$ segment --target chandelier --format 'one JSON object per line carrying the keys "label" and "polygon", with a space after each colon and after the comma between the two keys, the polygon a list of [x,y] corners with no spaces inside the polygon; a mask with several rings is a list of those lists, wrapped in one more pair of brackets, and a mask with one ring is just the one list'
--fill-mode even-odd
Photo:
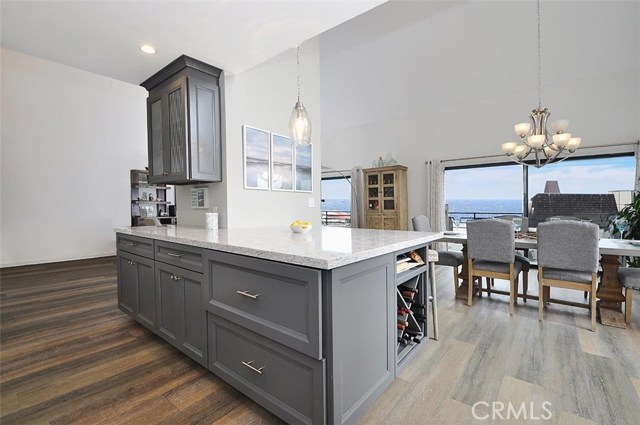
{"label": "chandelier", "polygon": [[294,106],[289,123],[289,127],[292,143],[298,145],[311,145],[311,122],[305,107],[300,101],[300,47],[298,44],[297,49],[297,101]]}
{"label": "chandelier", "polygon": [[506,142],[501,145],[502,151],[509,158],[517,163],[524,165],[534,165],[537,169],[555,161],[559,162],[571,156],[581,144],[581,138],[572,136],[567,130],[570,122],[565,119],[554,121],[551,125],[552,130],[551,138],[547,130],[547,121],[550,115],[549,110],[541,104],[541,36],[540,13],[540,0],[537,0],[537,16],[538,30],[537,34],[538,48],[538,107],[532,110],[530,117],[531,123],[519,123],[514,126],[515,133],[520,139],[521,143],[513,142]]}

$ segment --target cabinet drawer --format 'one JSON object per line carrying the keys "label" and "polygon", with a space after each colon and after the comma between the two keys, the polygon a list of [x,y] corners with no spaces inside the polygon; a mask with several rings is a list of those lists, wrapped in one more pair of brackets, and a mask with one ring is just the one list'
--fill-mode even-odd
{"label": "cabinet drawer", "polygon": [[209,369],[254,400],[290,423],[325,424],[325,360],[316,360],[289,349],[208,312]]}
{"label": "cabinet drawer", "polygon": [[155,260],[174,265],[201,273],[204,271],[203,261],[203,249],[201,248],[194,247],[162,241],[156,241],[155,246]]}
{"label": "cabinet drawer", "polygon": [[318,359],[322,358],[321,331],[321,271],[312,269],[215,251],[207,251],[207,309],[215,314],[256,332],[293,349]]}
{"label": "cabinet drawer", "polygon": [[117,236],[117,249],[142,256],[148,258],[154,259],[153,239],[146,238],[118,233]]}

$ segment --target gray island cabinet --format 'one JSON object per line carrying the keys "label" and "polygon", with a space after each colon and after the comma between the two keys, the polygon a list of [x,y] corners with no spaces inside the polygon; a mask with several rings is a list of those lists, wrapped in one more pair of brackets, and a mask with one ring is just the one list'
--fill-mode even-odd
{"label": "gray island cabinet", "polygon": [[427,336],[427,265],[414,264],[405,271],[396,272],[397,261],[410,263],[409,252],[415,251],[426,260],[426,245],[442,236],[438,233],[322,228],[303,235],[293,234],[287,229],[238,229],[211,231],[185,226],[117,228],[118,266],[118,299],[120,309],[257,402],[289,423],[328,424],[356,423],[396,376],[398,370],[421,345],[419,341]]}

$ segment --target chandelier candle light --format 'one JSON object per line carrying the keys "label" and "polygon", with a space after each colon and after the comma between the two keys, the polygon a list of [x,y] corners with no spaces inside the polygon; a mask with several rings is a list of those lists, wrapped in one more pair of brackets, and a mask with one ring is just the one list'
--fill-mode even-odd
{"label": "chandelier candle light", "polygon": [[[538,31],[537,35],[538,45],[538,107],[532,111],[530,123],[519,123],[514,126],[515,133],[523,143],[511,142],[502,143],[501,147],[506,156],[518,163],[524,165],[530,165],[529,161],[534,160],[531,164],[538,168],[542,167],[557,160],[559,162],[571,156],[581,144],[581,137],[572,137],[571,133],[567,133],[569,121],[565,119],[555,121],[551,124],[552,134],[550,139],[546,126],[550,113],[548,109],[542,106],[541,97],[541,36],[540,13],[540,0],[537,0]],[[533,158],[527,159],[531,154]],[[560,157],[563,153],[567,155]]]}
{"label": "chandelier candle light", "polygon": [[300,101],[300,46],[297,46],[297,101],[294,106],[289,123],[289,126],[292,143],[298,145],[311,145],[311,123],[305,107]]}

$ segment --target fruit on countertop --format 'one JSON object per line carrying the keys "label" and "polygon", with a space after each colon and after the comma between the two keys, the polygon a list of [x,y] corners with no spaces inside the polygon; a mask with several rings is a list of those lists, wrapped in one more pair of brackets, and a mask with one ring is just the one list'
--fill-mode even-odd
{"label": "fruit on countertop", "polygon": [[289,227],[293,232],[298,233],[305,233],[311,230],[312,226],[312,222],[306,221],[297,220],[293,222],[292,222]]}

